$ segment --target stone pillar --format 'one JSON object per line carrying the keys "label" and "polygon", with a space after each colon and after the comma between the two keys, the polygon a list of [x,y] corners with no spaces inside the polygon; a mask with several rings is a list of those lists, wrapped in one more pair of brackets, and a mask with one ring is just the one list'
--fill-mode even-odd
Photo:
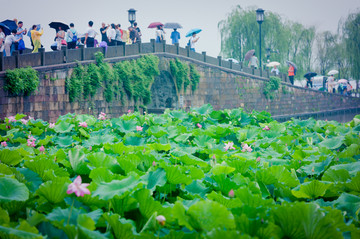
{"label": "stone pillar", "polygon": [[151,43],[153,49],[153,53],[157,52],[156,51],[155,46],[155,39],[150,39],[150,43]]}
{"label": "stone pillar", "polygon": [[125,43],[123,46],[123,56],[126,56],[127,52],[126,50],[127,46]]}
{"label": "stone pillar", "polygon": [[229,63],[230,63],[229,66],[230,64],[230,69],[233,69],[233,62],[230,58]]}
{"label": "stone pillar", "polygon": [[85,57],[85,45],[79,45],[79,48],[81,52],[81,57],[80,61],[84,61]]}
{"label": "stone pillar", "polygon": [[254,66],[251,66],[251,74],[254,75],[255,71],[255,70]]}
{"label": "stone pillar", "polygon": [[45,58],[45,48],[39,48],[39,50],[38,50],[41,55],[40,54],[41,62],[41,66],[45,66],[46,65]]}
{"label": "stone pillar", "polygon": [[63,62],[66,63],[67,63],[67,52],[68,54],[67,50],[68,52],[67,46],[61,46],[61,50],[63,53]]}
{"label": "stone pillar", "polygon": [[243,71],[243,64],[242,60],[239,64],[240,66],[240,70]]}
{"label": "stone pillar", "polygon": [[4,53],[2,52],[0,52],[0,71],[4,71],[5,70],[4,67],[5,69],[4,64]]}
{"label": "stone pillar", "polygon": [[206,62],[206,51],[203,51],[202,53],[203,57],[203,61]]}
{"label": "stone pillar", "polygon": [[261,68],[259,68],[259,72],[261,77],[263,76],[263,69]]}
{"label": "stone pillar", "polygon": [[266,74],[266,77],[269,78],[270,78],[270,73],[269,69],[267,69],[265,70]]}
{"label": "stone pillar", "polygon": [[13,53],[13,56],[15,56],[15,68],[19,68],[19,51],[15,51],[17,50],[13,51],[12,55]]}
{"label": "stone pillar", "polygon": [[176,54],[179,55],[180,53],[179,47],[179,43],[175,43],[176,50]]}
{"label": "stone pillar", "polygon": [[187,57],[190,57],[190,46],[186,46],[187,53]]}
{"label": "stone pillar", "polygon": [[137,43],[138,47],[138,51],[140,55],[142,52],[142,43]]}
{"label": "stone pillar", "polygon": [[163,52],[166,52],[166,40],[164,40],[162,41],[163,47]]}
{"label": "stone pillar", "polygon": [[221,63],[222,57],[220,56],[217,57],[218,61],[218,65],[221,66],[222,64]]}

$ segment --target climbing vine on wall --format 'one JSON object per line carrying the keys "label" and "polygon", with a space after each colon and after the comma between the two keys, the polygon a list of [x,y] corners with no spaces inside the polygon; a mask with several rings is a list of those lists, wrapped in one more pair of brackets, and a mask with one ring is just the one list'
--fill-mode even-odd
{"label": "climbing vine on wall", "polygon": [[183,90],[185,94],[189,85],[190,85],[193,92],[196,90],[198,84],[200,79],[200,75],[197,70],[195,66],[192,64],[188,64],[184,62],[182,62],[176,58],[175,60],[171,60],[169,64],[170,64],[170,70],[171,74],[175,80],[176,85],[178,93],[182,92],[182,90]]}
{"label": "climbing vine on wall", "polygon": [[28,68],[21,68],[12,70],[8,70],[6,71],[5,80],[4,90],[15,96],[25,95],[25,96],[29,95],[34,91],[37,89],[39,82],[38,72],[30,67],[26,67]]}
{"label": "climbing vine on wall", "polygon": [[129,100],[133,99],[135,103],[142,103],[141,108],[150,103],[151,99],[151,93],[150,88],[154,80],[155,76],[159,75],[158,65],[159,61],[158,57],[151,55],[143,56],[135,60],[119,62],[113,65],[110,64],[103,61],[104,57],[102,53],[99,52],[95,54],[95,60],[96,64],[90,64],[87,66],[78,65],[74,70],[71,76],[67,81],[67,90],[69,94],[69,98],[71,102],[82,99],[93,98],[99,88],[103,88],[104,99],[108,102],[119,99],[123,102],[125,94]]}
{"label": "climbing vine on wall", "polygon": [[265,83],[265,84],[264,88],[263,93],[267,99],[273,99],[276,93],[279,89],[281,84],[281,79],[278,77],[271,76],[269,81]]}

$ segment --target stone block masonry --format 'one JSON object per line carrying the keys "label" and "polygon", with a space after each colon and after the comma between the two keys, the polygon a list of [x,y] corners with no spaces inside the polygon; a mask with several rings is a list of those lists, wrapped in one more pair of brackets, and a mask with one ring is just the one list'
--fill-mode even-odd
{"label": "stone block masonry", "polygon": [[[184,110],[193,107],[199,107],[205,104],[211,104],[217,110],[240,107],[250,112],[253,110],[270,112],[275,118],[284,119],[294,115],[308,116],[312,114],[326,114],[326,112],[332,112],[348,110],[360,113],[360,98],[346,96],[313,90],[295,86],[282,82],[280,88],[274,95],[273,99],[267,99],[263,93],[264,86],[269,79],[224,67],[216,66],[209,63],[184,56],[163,52],[153,53],[160,58],[159,68],[161,73],[155,80],[151,88],[152,94],[152,101],[148,106],[149,111],[160,112],[166,108],[178,108],[179,102],[173,79],[169,70],[169,61],[176,58],[195,65],[201,76],[197,89],[193,93],[189,87],[183,98]],[[5,72],[0,72],[0,118],[21,113],[48,121],[53,122],[60,116],[68,113],[89,114],[96,116],[101,112],[105,112],[111,117],[117,117],[134,109],[133,102],[126,100],[123,106],[118,98],[107,104],[100,89],[92,101],[69,102],[69,96],[66,91],[66,78],[71,76],[72,71],[77,63],[65,63],[60,65],[36,67],[39,73],[40,81],[37,91],[30,96],[24,97],[13,97],[3,90]],[[125,60],[133,60],[141,55],[105,59],[105,61],[112,63]],[[82,61],[85,65],[95,61]]]}

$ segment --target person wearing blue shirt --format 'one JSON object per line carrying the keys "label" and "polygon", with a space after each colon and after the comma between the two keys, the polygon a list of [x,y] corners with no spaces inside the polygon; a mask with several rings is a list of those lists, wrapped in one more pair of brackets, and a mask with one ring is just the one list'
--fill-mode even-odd
{"label": "person wearing blue shirt", "polygon": [[170,38],[172,39],[172,44],[179,43],[180,35],[180,33],[176,30],[178,29],[174,29],[174,30],[171,34]]}

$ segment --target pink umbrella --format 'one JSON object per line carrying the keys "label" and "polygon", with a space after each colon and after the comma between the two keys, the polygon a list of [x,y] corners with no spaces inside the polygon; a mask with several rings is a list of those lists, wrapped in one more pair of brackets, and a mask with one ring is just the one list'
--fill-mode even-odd
{"label": "pink umbrella", "polygon": [[159,26],[163,26],[164,25],[160,22],[155,22],[151,23],[148,27],[149,28],[155,28]]}
{"label": "pink umbrella", "polygon": [[337,81],[339,82],[337,83],[341,83],[345,84],[349,81],[345,79],[341,79]]}

